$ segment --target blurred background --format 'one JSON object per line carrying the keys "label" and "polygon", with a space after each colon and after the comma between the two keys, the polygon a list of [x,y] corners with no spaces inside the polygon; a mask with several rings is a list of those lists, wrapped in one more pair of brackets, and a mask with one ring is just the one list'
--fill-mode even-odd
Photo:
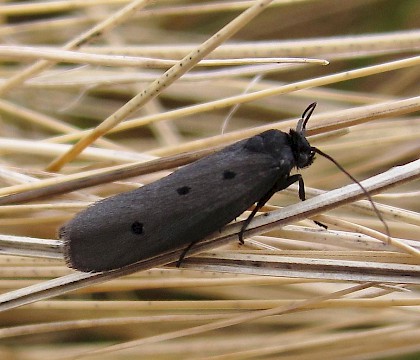
{"label": "blurred background", "polygon": [[[3,1],[0,7],[0,105],[1,197],[14,192],[12,186],[26,186],[29,191],[38,181],[98,169],[218,146],[255,134],[265,124],[287,131],[314,100],[319,104],[308,126],[311,143],[331,155],[359,180],[418,160],[420,139],[419,60],[410,67],[384,69],[375,74],[329,81],[325,86],[312,85],[301,90],[280,92],[232,107],[229,97],[280,87],[343,72],[394,62],[418,55],[420,47],[420,2],[413,0],[276,1],[205,58],[221,61],[196,67],[181,77],[59,171],[50,171],[47,166],[80,138],[80,131],[94,128],[152,83],[172,65],[252,5],[255,1],[144,1],[144,7],[130,11],[118,21],[113,20],[130,1]],[[324,273],[289,277],[281,273],[269,276],[258,275],[244,260],[242,271],[209,268],[194,263],[185,270],[170,267],[156,268],[89,287],[81,285],[76,291],[0,312],[0,355],[2,359],[55,359],[68,358],[139,359],[416,359],[420,357],[419,301],[419,181],[408,182],[375,196],[375,201],[388,206],[384,216],[393,236],[408,248],[392,246],[334,222],[328,223],[331,234],[322,233],[308,220],[263,234],[243,248],[235,243],[218,251],[243,253],[266,252],[288,256],[295,259],[348,261],[371,266],[376,275],[371,280],[381,283],[380,276],[412,270],[411,280],[377,284],[360,292],[288,311],[286,306],[346,289],[368,280],[350,276],[351,270],[340,269],[337,275]],[[0,234],[57,240],[57,229],[93,201],[152,182],[169,172],[162,171],[34,200],[0,207]],[[0,253],[0,286],[2,294],[72,273],[61,260],[41,256],[18,256],[20,245],[16,237],[11,248]],[[331,190],[352,182],[333,165],[319,157],[313,166],[302,172],[308,189]],[[383,225],[371,210],[359,211],[348,205],[327,214],[384,233]],[[220,60],[282,57],[326,59],[330,65],[246,62],[228,66]],[[286,307],[280,314],[240,321],[229,327],[221,321],[276,306]],[[73,53],[61,51],[82,34],[107,19],[110,25],[81,45],[66,47]],[[284,206],[298,202],[296,188],[274,196],[269,205]],[[145,65],[133,65],[134,57],[153,58]],[[397,110],[400,99],[413,102],[407,110]],[[370,105],[383,104],[378,117],[373,116]],[[51,62],[37,69],[34,64],[43,59]],[[199,330],[198,326],[219,323],[212,328]],[[106,348],[117,343],[126,349]],[[363,114],[353,118],[352,108]],[[103,352],[88,354],[97,348]],[[213,106],[212,101],[226,101]]]}

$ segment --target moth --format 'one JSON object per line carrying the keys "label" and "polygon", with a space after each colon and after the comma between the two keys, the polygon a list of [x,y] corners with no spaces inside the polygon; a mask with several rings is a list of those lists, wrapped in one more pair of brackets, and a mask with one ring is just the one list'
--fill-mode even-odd
{"label": "moth", "polygon": [[[173,249],[186,247],[178,264],[194,244],[232,221],[254,204],[257,204],[243,225],[238,237],[243,243],[243,233],[255,215],[274,194],[297,182],[299,186],[299,199],[305,200],[304,180],[300,174],[291,174],[292,168],[301,169],[312,165],[316,152],[336,162],[318,149],[310,145],[305,136],[306,125],[317,103],[312,103],[304,112],[295,129],[291,129],[288,133],[272,129],[230,145],[215,153],[181,168],[161,179],[132,191],[119,194],[97,202],[78,214],[60,229],[60,237],[64,242],[64,253],[67,264],[71,267],[84,272],[96,272],[116,269],[155,256]],[[353,180],[357,181],[346,172]]]}

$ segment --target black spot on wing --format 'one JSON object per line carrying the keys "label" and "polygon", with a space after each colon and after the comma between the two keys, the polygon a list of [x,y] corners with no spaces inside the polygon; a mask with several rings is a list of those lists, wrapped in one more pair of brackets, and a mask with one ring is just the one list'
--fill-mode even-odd
{"label": "black spot on wing", "polygon": [[237,174],[233,171],[229,170],[225,170],[223,173],[223,179],[233,179],[236,175]]}
{"label": "black spot on wing", "polygon": [[134,221],[131,226],[131,230],[134,234],[139,235],[143,234],[143,224],[138,221]]}
{"label": "black spot on wing", "polygon": [[178,190],[176,190],[179,195],[185,195],[189,193],[191,189],[192,188],[188,186],[185,186],[181,187],[176,189]]}

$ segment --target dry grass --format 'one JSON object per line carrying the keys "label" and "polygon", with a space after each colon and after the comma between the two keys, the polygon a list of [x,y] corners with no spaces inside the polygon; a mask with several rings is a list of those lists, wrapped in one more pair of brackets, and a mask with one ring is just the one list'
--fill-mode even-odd
{"label": "dry grass", "polygon": [[[5,359],[291,359],[413,359],[420,356],[419,307],[420,303],[419,188],[420,111],[419,82],[420,9],[418,1],[273,1],[269,9],[258,14],[270,1],[217,2],[157,1],[107,1],[58,1],[40,5],[35,2],[2,5],[0,108],[1,117],[0,262],[0,358]],[[322,157],[302,172],[310,199],[300,204],[295,186],[274,196],[264,209],[270,215],[257,217],[250,227],[245,247],[237,244],[238,223],[229,226],[193,249],[196,255],[187,259],[179,270],[173,264],[181,250],[110,273],[88,274],[71,271],[64,263],[56,229],[91,202],[158,179],[173,168],[190,162],[215,148],[270,128],[285,130],[294,126],[302,111],[314,100],[319,105],[309,124],[310,142],[336,159],[369,189],[393,236],[388,240],[382,224],[356,186],[346,187],[350,180]],[[306,58],[305,63],[281,63],[285,57]],[[317,227],[307,217],[328,224],[328,232]],[[224,135],[220,129],[232,108],[239,104],[228,121]]]}

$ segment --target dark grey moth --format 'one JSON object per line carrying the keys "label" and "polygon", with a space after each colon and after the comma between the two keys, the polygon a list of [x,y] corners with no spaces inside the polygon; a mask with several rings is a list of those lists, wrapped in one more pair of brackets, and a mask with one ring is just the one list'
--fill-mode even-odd
{"label": "dark grey moth", "polygon": [[245,229],[259,209],[270,199],[275,192],[285,189],[293,183],[298,182],[300,199],[305,200],[304,182],[300,174],[290,175],[292,168],[302,169],[312,164],[315,153],[331,158],[309,144],[305,136],[305,127],[317,103],[313,103],[305,111],[295,130],[290,129],[289,134],[278,130],[269,130],[231,145],[213,154],[181,168],[164,178],[135,190],[117,195],[97,202],[78,214],[60,230],[60,236],[64,241],[64,253],[68,265],[80,271],[93,272],[112,270],[155,256],[167,251],[185,246],[181,260],[192,246],[205,237],[220,229],[256,203],[256,206],[245,222],[239,235],[240,242]]}

